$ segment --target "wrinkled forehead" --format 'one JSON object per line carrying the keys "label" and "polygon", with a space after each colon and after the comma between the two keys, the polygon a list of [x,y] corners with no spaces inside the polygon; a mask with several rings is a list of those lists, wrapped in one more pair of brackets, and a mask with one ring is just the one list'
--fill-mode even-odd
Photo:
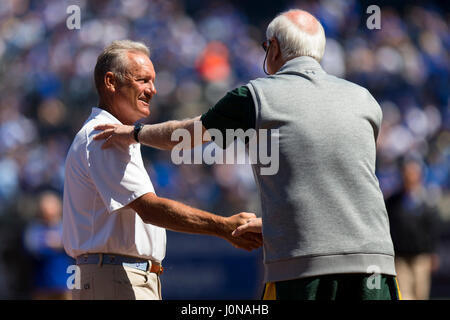
{"label": "wrinkled forehead", "polygon": [[127,53],[128,57],[128,70],[132,75],[141,76],[149,76],[153,77],[155,76],[155,72],[154,67],[152,62],[148,56],[142,53],[130,52]]}
{"label": "wrinkled forehead", "polygon": [[286,13],[285,12],[285,16],[296,25],[303,31],[311,35],[316,34],[319,28],[319,23],[316,18],[307,12],[302,10],[292,10]]}

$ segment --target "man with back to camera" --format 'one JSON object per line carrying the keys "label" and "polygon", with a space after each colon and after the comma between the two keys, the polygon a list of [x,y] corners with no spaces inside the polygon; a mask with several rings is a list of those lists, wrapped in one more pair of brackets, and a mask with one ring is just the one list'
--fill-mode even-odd
{"label": "man with back to camera", "polygon": [[139,144],[105,150],[101,150],[101,142],[93,140],[96,125],[106,122],[129,125],[149,115],[151,98],[156,94],[154,68],[149,56],[149,49],[142,43],[123,40],[114,42],[104,50],[98,58],[95,70],[95,82],[99,97],[99,106],[93,108],[90,116],[76,136],[66,158],[63,212],[63,241],[66,252],[75,259],[79,269],[80,287],[73,291],[73,299],[161,299],[161,285],[159,276],[162,271],[161,263],[165,255],[166,243],[165,228],[181,232],[214,235],[228,240],[236,247],[251,250],[262,245],[261,235],[257,234],[247,237],[235,238],[231,234],[234,229],[256,215],[248,213],[242,213],[229,217],[218,216],[174,201],[156,196],[152,184],[144,167]]}
{"label": "man with back to camera", "polygon": [[[252,165],[261,200],[262,218],[251,219],[248,223],[236,229],[234,235],[262,231],[264,244],[265,284],[263,299],[312,299],[393,300],[400,299],[394,263],[394,253],[384,201],[375,173],[376,141],[382,119],[382,110],[367,89],[347,81],[327,74],[319,64],[324,53],[326,40],[323,28],[316,18],[303,10],[290,10],[277,16],[268,26],[263,46],[266,53],[264,69],[267,61],[268,77],[252,80],[246,85],[231,91],[206,113],[193,119],[166,122],[135,129],[131,126],[101,125],[96,128],[103,131],[93,139],[107,139],[102,148],[109,148],[114,143],[125,145],[136,143],[132,132],[137,132],[140,143],[162,149],[171,149],[178,143],[170,138],[176,129],[186,129],[193,133],[195,121],[201,121],[204,131],[218,129],[223,132],[227,129],[278,129],[279,171],[273,175],[262,175],[258,163]],[[204,141],[193,141],[194,145]]]}

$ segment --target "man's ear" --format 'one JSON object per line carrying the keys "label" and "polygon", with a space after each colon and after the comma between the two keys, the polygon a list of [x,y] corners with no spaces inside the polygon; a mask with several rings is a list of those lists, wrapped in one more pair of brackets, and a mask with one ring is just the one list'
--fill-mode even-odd
{"label": "man's ear", "polygon": [[281,52],[278,40],[276,39],[278,38],[273,37],[272,40],[272,44],[273,48],[272,49],[273,51],[272,56],[273,60],[276,60],[281,58]]}
{"label": "man's ear", "polygon": [[117,80],[114,74],[115,73],[113,73],[109,71],[104,76],[104,83],[106,91],[113,92],[115,92],[117,88]]}

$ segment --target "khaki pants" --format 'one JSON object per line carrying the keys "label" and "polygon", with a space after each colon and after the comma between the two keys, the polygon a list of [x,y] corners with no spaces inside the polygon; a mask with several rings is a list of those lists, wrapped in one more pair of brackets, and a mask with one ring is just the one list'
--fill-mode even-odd
{"label": "khaki pants", "polygon": [[415,256],[406,258],[404,257],[395,257],[395,264],[400,291],[404,300],[427,300],[429,297],[431,283],[432,261],[432,255],[428,254],[422,254]]}
{"label": "khaki pants", "polygon": [[158,274],[142,271],[134,268],[117,265],[111,265],[105,264],[101,265],[85,264],[83,265],[78,265],[79,269],[80,283],[80,289],[72,289],[72,296],[73,300],[161,300],[161,283]]}

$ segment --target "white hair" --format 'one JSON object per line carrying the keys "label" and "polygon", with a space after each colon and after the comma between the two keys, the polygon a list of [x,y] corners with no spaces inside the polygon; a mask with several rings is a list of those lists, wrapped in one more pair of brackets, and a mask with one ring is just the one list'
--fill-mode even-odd
{"label": "white hair", "polygon": [[287,60],[301,56],[308,56],[313,58],[319,62],[322,58],[325,50],[326,39],[324,29],[318,20],[318,31],[314,34],[308,33],[300,29],[298,25],[297,25],[286,16],[286,14],[295,10],[290,10],[280,14],[275,18],[271,22],[267,28],[266,35],[267,39],[274,37],[278,40],[281,52],[282,58]]}
{"label": "white hair", "polygon": [[128,73],[128,59],[127,52],[135,52],[142,53],[148,56],[150,55],[150,50],[144,43],[127,40],[117,40],[112,42],[109,46],[107,46],[99,56],[95,68],[94,75],[96,87],[99,94],[103,84],[104,75],[108,72],[113,72],[117,78],[119,83],[123,84],[126,80],[125,78]]}

